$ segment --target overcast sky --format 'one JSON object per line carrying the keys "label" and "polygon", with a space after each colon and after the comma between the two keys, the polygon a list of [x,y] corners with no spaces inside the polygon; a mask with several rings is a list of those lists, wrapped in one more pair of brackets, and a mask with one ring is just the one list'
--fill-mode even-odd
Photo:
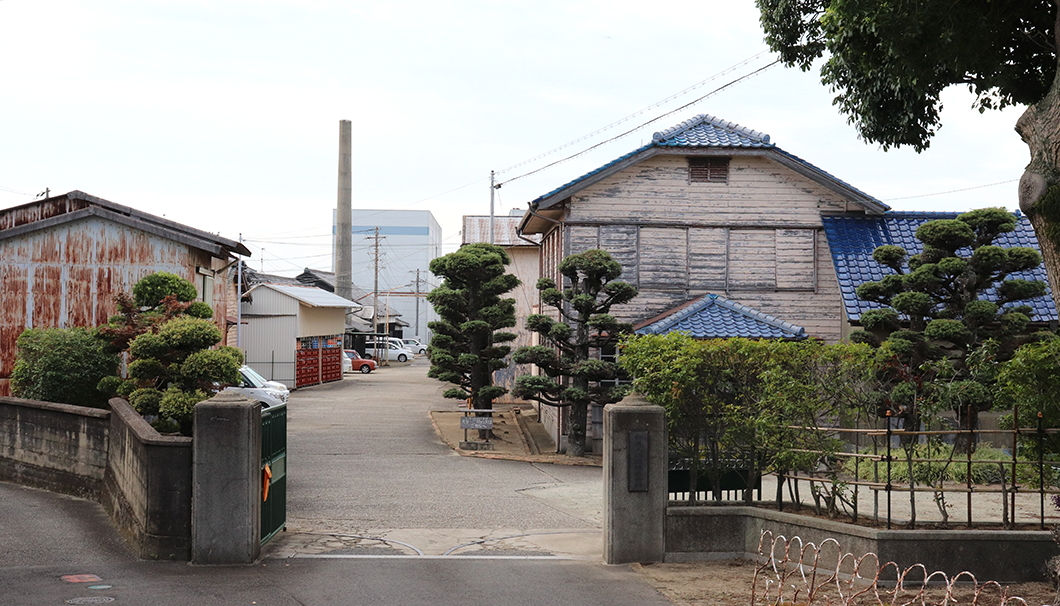
{"label": "overcast sky", "polygon": [[[1017,182],[1029,155],[1013,128],[1022,108],[979,114],[966,90],[948,90],[941,131],[923,154],[865,144],[837,111],[817,75],[777,65],[575,159],[522,178],[523,174],[583,150],[691,102],[771,62],[752,0],[560,1],[389,0],[384,2],[308,0],[115,1],[0,0],[0,209],[23,204],[48,187],[54,195],[75,189],[234,239],[242,235],[253,252],[252,267],[292,276],[306,267],[331,270],[331,219],[336,200],[339,120],[352,120],[354,208],[430,210],[441,225],[446,253],[457,247],[462,215],[489,213],[489,172],[498,170],[497,214],[503,214],[649,141],[653,133],[704,112],[769,134],[773,143],[900,210],[964,210],[986,206],[1017,207]],[[533,162],[525,162],[629,117],[626,121]]]}

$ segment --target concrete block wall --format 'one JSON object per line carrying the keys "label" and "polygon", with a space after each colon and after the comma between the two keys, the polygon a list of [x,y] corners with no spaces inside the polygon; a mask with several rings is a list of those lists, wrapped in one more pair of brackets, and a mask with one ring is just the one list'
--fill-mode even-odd
{"label": "concrete block wall", "polygon": [[156,431],[123,399],[116,398],[109,401],[112,411],[108,464],[103,484],[102,503],[120,532],[140,558],[150,559],[189,560],[191,548],[192,438],[182,436],[163,436]]}
{"label": "concrete block wall", "polygon": [[[804,542],[819,545],[829,537],[838,541],[843,552],[859,557],[868,553],[878,554],[880,562],[894,561],[902,570],[919,563],[930,571],[942,571],[951,576],[967,570],[982,582],[993,580],[1003,584],[1043,580],[1043,565],[1049,558],[1060,554],[1060,547],[1052,539],[1050,531],[958,530],[881,530],[791,513],[741,506],[705,506],[700,507],[668,507],[666,517],[666,561],[671,562],[757,556],[762,531],[769,530],[774,537],[798,537]],[[767,543],[762,551],[769,552]],[[829,571],[827,562],[821,565]]]}
{"label": "concrete block wall", "polygon": [[101,503],[117,528],[140,558],[189,560],[191,545],[191,438],[159,435],[125,400],[113,399],[108,410],[0,396],[0,480],[90,499]]}
{"label": "concrete block wall", "polygon": [[102,479],[107,466],[108,438],[111,412],[106,410],[31,400],[0,396],[0,480],[95,500],[99,499]]}

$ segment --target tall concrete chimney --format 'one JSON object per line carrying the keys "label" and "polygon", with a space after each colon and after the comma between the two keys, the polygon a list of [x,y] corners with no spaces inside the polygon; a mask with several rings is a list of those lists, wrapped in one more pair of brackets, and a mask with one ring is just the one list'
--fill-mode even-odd
{"label": "tall concrete chimney", "polygon": [[352,300],[352,199],[351,122],[347,120],[340,120],[339,162],[335,248],[335,292],[338,296]]}

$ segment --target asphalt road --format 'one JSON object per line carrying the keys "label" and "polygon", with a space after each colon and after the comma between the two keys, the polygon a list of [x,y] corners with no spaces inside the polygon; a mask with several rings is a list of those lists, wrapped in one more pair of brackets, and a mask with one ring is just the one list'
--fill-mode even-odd
{"label": "asphalt road", "polygon": [[139,561],[129,553],[97,503],[0,483],[0,605],[35,606],[48,604],[231,605],[327,606],[332,605],[556,605],[665,606],[670,603],[627,567],[600,564],[598,506],[590,502],[599,492],[599,469],[542,465],[459,457],[436,438],[426,412],[433,406],[452,407],[439,397],[441,385],[425,379],[426,366],[421,362],[293,394],[289,438],[289,530],[267,545],[261,561],[253,566],[199,567],[184,563]]}

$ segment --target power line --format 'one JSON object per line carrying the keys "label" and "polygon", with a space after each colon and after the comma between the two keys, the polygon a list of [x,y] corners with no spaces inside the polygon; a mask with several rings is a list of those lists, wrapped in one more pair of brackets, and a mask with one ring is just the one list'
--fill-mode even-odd
{"label": "power line", "polygon": [[497,174],[504,173],[552,154],[583,141],[617,126],[703,86],[712,81],[728,73],[735,71],[771,51],[764,50],[705,79],[695,84],[605,126],[574,140],[534,157],[498,171]]}
{"label": "power line", "polygon": [[978,189],[1016,182],[1019,180],[1017,179],[1010,179],[1010,180],[975,186],[947,191],[924,194],[895,198],[891,198],[883,201],[888,202],[893,201],[913,199],[947,194],[973,190]]}
{"label": "power line", "polygon": [[36,195],[29,193],[25,192],[4,187],[0,187],[0,191],[3,191],[20,195],[33,197]]}
{"label": "power line", "polygon": [[698,98],[675,109],[660,115],[637,126],[611,138],[593,145],[581,151],[561,159],[557,160],[539,168],[517,176],[497,185],[497,187],[536,173],[585,154],[594,149],[629,135],[644,127],[672,114],[685,109],[730,87],[740,82],[755,76],[779,63],[779,58],[772,62],[725,84]]}

